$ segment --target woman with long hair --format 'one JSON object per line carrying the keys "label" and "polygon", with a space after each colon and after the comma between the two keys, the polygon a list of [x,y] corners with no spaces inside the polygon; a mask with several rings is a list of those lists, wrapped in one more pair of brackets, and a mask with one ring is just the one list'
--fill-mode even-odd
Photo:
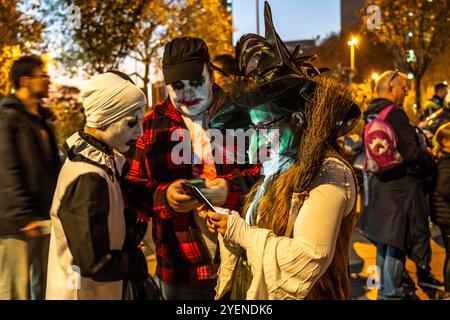
{"label": "woman with long hair", "polygon": [[350,299],[350,291],[348,254],[352,230],[354,225],[357,189],[355,177],[351,167],[343,158],[336,143],[337,138],[349,132],[360,118],[359,108],[353,103],[347,86],[319,76],[322,70],[314,67],[310,62],[312,57],[297,57],[298,48],[291,54],[280,39],[273,26],[270,8],[266,2],[265,12],[266,26],[266,36],[245,35],[236,46],[236,56],[239,60],[240,77],[233,91],[225,97],[221,108],[212,118],[211,127],[221,129],[254,127],[248,154],[251,159],[262,149],[269,152],[269,159],[262,164],[264,177],[249,193],[241,214],[224,209],[219,213],[209,212],[205,213],[210,231],[219,233],[221,259],[216,298],[277,299]]}

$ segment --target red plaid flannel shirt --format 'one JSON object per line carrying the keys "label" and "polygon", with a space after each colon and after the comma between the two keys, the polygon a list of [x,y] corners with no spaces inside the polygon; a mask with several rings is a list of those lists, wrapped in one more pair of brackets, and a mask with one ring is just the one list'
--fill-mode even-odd
{"label": "red plaid flannel shirt", "polygon": [[[187,213],[175,213],[169,206],[166,199],[166,192],[169,185],[177,179],[192,179],[192,173],[193,169],[191,164],[175,164],[172,160],[171,154],[172,150],[180,141],[171,141],[172,133],[178,129],[187,129],[180,114],[168,100],[160,104],[155,106],[151,113],[146,116],[143,121],[144,135],[137,140],[135,155],[131,162],[128,180],[134,184],[146,184],[145,194],[132,194],[134,208],[138,208],[141,218],[150,217],[153,221],[153,230],[157,259],[157,275],[163,281],[170,284],[195,283],[195,281],[209,279],[216,276],[215,266],[205,245],[199,229],[194,218],[194,211]],[[259,167],[230,164],[216,164],[217,176],[227,179],[229,190],[228,197],[224,207],[232,209],[239,209],[241,205],[242,195],[247,192],[259,177]]]}

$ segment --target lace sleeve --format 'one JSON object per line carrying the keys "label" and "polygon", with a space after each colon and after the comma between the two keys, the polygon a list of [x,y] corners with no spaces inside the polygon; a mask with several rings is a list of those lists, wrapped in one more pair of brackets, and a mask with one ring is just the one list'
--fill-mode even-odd
{"label": "lace sleeve", "polygon": [[353,208],[356,199],[357,193],[356,182],[353,174],[350,168],[346,165],[340,160],[334,157],[330,157],[325,159],[319,172],[319,173],[312,183],[312,189],[321,185],[328,184],[337,186],[345,190],[346,202],[345,212],[345,216],[349,214]]}

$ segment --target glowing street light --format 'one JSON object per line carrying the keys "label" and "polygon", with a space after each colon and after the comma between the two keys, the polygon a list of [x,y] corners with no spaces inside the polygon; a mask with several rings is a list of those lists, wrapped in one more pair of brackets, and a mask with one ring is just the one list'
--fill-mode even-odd
{"label": "glowing street light", "polygon": [[371,78],[376,81],[377,79],[378,81],[379,75],[379,74],[375,72],[373,74],[372,72]]}
{"label": "glowing street light", "polygon": [[358,38],[354,37],[352,39],[348,41],[348,45],[350,46],[350,70],[349,81],[350,85],[352,83],[352,79],[353,73],[355,69],[355,45],[359,42]]}
{"label": "glowing street light", "polygon": [[354,37],[352,39],[348,41],[348,45],[351,46],[356,45],[358,42],[359,41],[358,38]]}
{"label": "glowing street light", "polygon": [[32,44],[31,43],[30,41],[26,41],[25,44],[26,47],[29,48],[30,48]]}

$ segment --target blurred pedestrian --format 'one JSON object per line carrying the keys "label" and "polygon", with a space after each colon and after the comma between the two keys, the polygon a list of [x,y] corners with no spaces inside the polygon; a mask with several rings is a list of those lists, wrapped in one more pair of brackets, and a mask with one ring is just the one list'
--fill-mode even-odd
{"label": "blurred pedestrian", "polygon": [[424,117],[427,117],[439,110],[447,107],[446,101],[445,101],[448,91],[447,83],[442,82],[435,85],[434,89],[434,93],[433,97],[426,101],[425,105],[424,106]]}
{"label": "blurred pedestrian", "polygon": [[446,255],[444,265],[444,284],[445,292],[437,295],[439,299],[450,299],[450,123],[447,123],[438,129],[433,140],[435,154],[438,159],[438,174],[436,186],[433,195],[433,206],[434,220],[441,230],[442,237],[445,245]]}
{"label": "blurred pedestrian", "polygon": [[431,141],[438,128],[444,124],[450,121],[450,105],[445,102],[445,98],[447,94],[447,83],[440,83],[435,86],[435,95],[431,99],[426,102],[425,107],[425,113],[428,116],[420,123],[419,123],[418,127],[421,128],[431,143]]}
{"label": "blurred pedestrian", "polygon": [[386,71],[379,77],[375,89],[377,96],[370,104],[364,114],[365,123],[371,122],[384,109],[393,106],[385,119],[391,126],[397,137],[397,147],[403,161],[399,164],[387,170],[371,175],[369,183],[368,205],[365,211],[366,216],[362,228],[369,238],[377,244],[377,265],[380,269],[381,275],[381,288],[378,295],[378,299],[406,299],[405,291],[402,284],[406,255],[410,254],[418,267],[419,282],[430,282],[429,260],[431,259],[430,241],[430,231],[428,225],[429,208],[422,185],[422,177],[433,165],[433,156],[422,143],[414,127],[409,123],[409,119],[402,108],[404,99],[408,93],[407,80],[405,75],[397,71]]}
{"label": "blurred pedestrian", "polygon": [[45,289],[49,236],[48,231],[50,208],[60,165],[53,132],[47,122],[49,112],[40,105],[42,99],[48,97],[50,79],[44,68],[44,62],[38,56],[23,56],[13,63],[10,73],[15,93],[6,96],[0,104],[0,169],[1,173],[0,188],[0,299],[44,299]]}

